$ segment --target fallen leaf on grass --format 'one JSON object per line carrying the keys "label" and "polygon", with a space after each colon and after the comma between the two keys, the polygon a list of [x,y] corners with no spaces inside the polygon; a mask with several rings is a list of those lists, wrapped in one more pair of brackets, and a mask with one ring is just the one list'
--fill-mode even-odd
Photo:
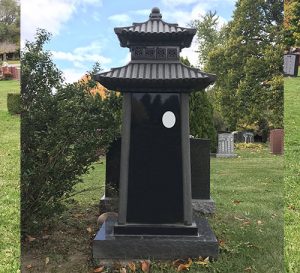
{"label": "fallen leaf on grass", "polygon": [[180,259],[178,259],[172,262],[173,266],[174,266],[178,267],[179,265],[184,263],[184,260]]}
{"label": "fallen leaf on grass", "polygon": [[243,221],[242,225],[243,225],[247,226],[251,224],[251,222],[247,220],[245,221]]}
{"label": "fallen leaf on grass", "polygon": [[98,273],[103,271],[105,267],[104,266],[100,266],[102,267],[99,267],[93,270],[95,271],[92,272],[97,273]]}
{"label": "fallen leaf on grass", "polygon": [[136,272],[136,266],[134,262],[132,262],[128,263],[128,265],[129,269],[133,272]]}
{"label": "fallen leaf on grass", "polygon": [[233,204],[237,205],[241,203],[241,201],[239,200],[233,200],[233,202],[232,200]]}
{"label": "fallen leaf on grass", "polygon": [[92,228],[90,227],[89,226],[86,230],[90,233],[92,233]]}
{"label": "fallen leaf on grass", "polygon": [[29,235],[28,235],[26,236],[28,241],[31,242],[37,239]]}
{"label": "fallen leaf on grass", "polygon": [[252,268],[250,267],[248,267],[243,270],[246,272],[252,272]]}
{"label": "fallen leaf on grass", "polygon": [[196,264],[201,265],[207,266],[209,263],[209,257],[207,257],[204,259],[201,257],[199,257],[199,260],[195,262]]}
{"label": "fallen leaf on grass", "polygon": [[121,267],[123,268],[120,268],[120,273],[127,273],[127,271],[125,267]]}
{"label": "fallen leaf on grass", "polygon": [[150,262],[148,261],[142,261],[141,264],[141,268],[144,273],[149,272],[150,268]]}
{"label": "fallen leaf on grass", "polygon": [[50,260],[49,257],[46,257],[45,262],[46,266],[48,264]]}
{"label": "fallen leaf on grass", "polygon": [[287,209],[294,210],[296,209],[295,206],[296,205],[291,204],[287,207],[289,208]]}
{"label": "fallen leaf on grass", "polygon": [[224,247],[225,245],[225,241],[221,239],[218,240],[219,244],[220,247]]}
{"label": "fallen leaf on grass", "polygon": [[242,218],[239,217],[235,216],[234,216],[234,219],[240,221],[244,221],[246,219]]}
{"label": "fallen leaf on grass", "polygon": [[178,273],[180,271],[189,270],[189,267],[184,264],[180,264],[177,269]]}

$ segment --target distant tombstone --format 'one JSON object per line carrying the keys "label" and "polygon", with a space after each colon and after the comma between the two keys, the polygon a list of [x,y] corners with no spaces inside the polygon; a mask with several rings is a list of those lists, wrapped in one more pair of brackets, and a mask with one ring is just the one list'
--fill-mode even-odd
{"label": "distant tombstone", "polygon": [[284,74],[287,76],[298,76],[299,57],[299,55],[297,54],[285,54],[284,57]]}
{"label": "distant tombstone", "polygon": [[243,133],[244,143],[253,143],[254,141],[254,134],[251,132],[245,132]]}
{"label": "distant tombstone", "polygon": [[[215,212],[215,203],[210,197],[210,140],[206,139],[190,138],[191,173],[192,193],[192,204],[194,211],[200,212],[206,214]],[[105,193],[100,202],[100,212],[113,211],[117,212],[118,208],[118,198],[117,198],[119,189],[120,169],[121,142],[121,138],[118,138],[112,142],[106,155],[106,168],[105,189]]]}
{"label": "distant tombstone", "polygon": [[216,157],[235,157],[238,155],[234,154],[234,136],[230,133],[221,133],[223,134],[218,134],[218,147]]}
{"label": "distant tombstone", "polygon": [[270,131],[270,149],[272,154],[278,155],[282,155],[284,151],[284,130],[282,129],[275,129]]}

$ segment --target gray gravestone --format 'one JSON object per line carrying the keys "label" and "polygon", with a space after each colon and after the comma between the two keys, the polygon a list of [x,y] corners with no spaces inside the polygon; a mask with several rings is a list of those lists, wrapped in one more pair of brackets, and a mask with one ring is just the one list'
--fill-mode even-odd
{"label": "gray gravestone", "polygon": [[234,154],[234,138],[233,134],[229,133],[221,133],[223,134],[218,134],[218,147],[216,157],[235,157],[238,155]]}
{"label": "gray gravestone", "polygon": [[299,59],[299,55],[297,54],[285,54],[284,57],[284,66],[283,70],[285,75],[290,76],[298,76],[298,71]]}
{"label": "gray gravestone", "polygon": [[243,133],[244,143],[253,143],[254,141],[254,134],[251,132],[245,132]]}

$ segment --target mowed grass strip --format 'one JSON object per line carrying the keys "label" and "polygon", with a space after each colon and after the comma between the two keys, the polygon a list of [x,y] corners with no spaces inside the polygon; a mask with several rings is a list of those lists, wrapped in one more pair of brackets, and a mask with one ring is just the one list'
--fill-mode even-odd
{"label": "mowed grass strip", "polygon": [[285,173],[284,177],[285,187],[285,264],[286,272],[291,273],[300,272],[300,77],[295,78],[286,78],[285,81]]}
{"label": "mowed grass strip", "polygon": [[8,92],[20,93],[20,85],[19,81],[12,80],[10,81],[0,81],[0,272],[7,273],[17,272],[20,266],[19,260],[20,252],[20,240],[19,231],[20,215],[20,193],[19,189],[20,163],[20,120],[19,116],[11,116],[7,111],[6,101]]}
{"label": "mowed grass strip", "polygon": [[[216,201],[217,210],[215,215],[209,218],[210,223],[220,242],[220,255],[218,260],[205,266],[196,264],[195,259],[188,272],[209,272],[232,273],[252,272],[277,273],[283,272],[283,157],[270,155],[268,146],[264,145],[256,149],[238,150],[239,157],[234,159],[212,159],[211,168],[212,198]],[[25,242],[23,246],[23,263],[24,272],[78,272],[85,273],[93,271],[93,264],[91,260],[91,254],[90,243],[97,229],[96,222],[98,214],[98,204],[103,191],[103,186],[105,171],[105,162],[95,164],[95,169],[91,170],[90,174],[84,176],[84,182],[76,187],[76,191],[80,192],[69,205],[69,210],[61,217],[50,221],[56,225],[47,231],[47,240],[43,239],[42,234],[32,235],[38,239],[32,242]],[[172,265],[172,261],[165,263],[160,263],[152,260],[151,272],[177,272],[177,268]],[[106,268],[104,272],[117,272],[110,268]],[[27,265],[31,265],[31,269],[26,269]],[[50,262],[46,265],[47,256]],[[142,272],[137,264],[138,272]],[[127,267],[127,272],[131,271]]]}

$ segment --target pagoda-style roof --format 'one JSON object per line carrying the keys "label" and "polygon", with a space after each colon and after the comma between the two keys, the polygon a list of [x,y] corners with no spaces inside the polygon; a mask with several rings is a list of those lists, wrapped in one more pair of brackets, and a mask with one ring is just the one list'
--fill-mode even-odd
{"label": "pagoda-style roof", "polygon": [[193,37],[196,33],[196,29],[192,28],[179,27],[178,24],[169,23],[162,21],[162,16],[158,8],[153,8],[148,21],[140,23],[133,23],[133,26],[115,28],[114,30],[118,37],[120,41],[121,47],[128,47],[133,46],[139,44],[139,45],[147,43],[147,45],[155,44],[156,45],[165,45],[166,43],[169,45],[178,45],[181,49],[185,47],[190,47]]}
{"label": "pagoda-style roof", "polygon": [[215,81],[215,75],[202,72],[198,69],[187,66],[179,62],[158,62],[132,61],[127,65],[122,67],[114,68],[109,71],[95,75],[95,80],[98,81],[110,90],[115,90],[123,92],[156,92],[154,91],[163,92],[190,92],[204,89],[209,85]]}
{"label": "pagoda-style roof", "polygon": [[186,46],[189,46],[196,31],[195,29],[184,28],[180,27],[176,24],[169,24],[162,21],[162,17],[158,8],[153,8],[148,21],[143,23],[133,24],[133,26],[115,29],[122,46],[129,46],[131,53],[131,61],[126,65],[122,67],[114,68],[107,72],[103,72],[95,75],[95,80],[99,82],[110,90],[125,92],[173,92],[184,93],[195,91],[203,90],[215,81],[215,75],[205,73],[196,68],[189,67],[180,62],[180,49]]}

